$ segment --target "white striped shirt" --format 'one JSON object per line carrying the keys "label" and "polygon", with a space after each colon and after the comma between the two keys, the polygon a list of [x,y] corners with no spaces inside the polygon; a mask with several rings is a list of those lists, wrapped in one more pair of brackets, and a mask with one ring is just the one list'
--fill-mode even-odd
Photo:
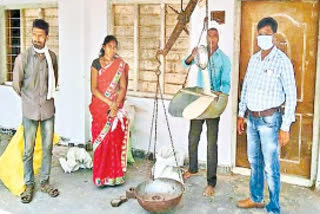
{"label": "white striped shirt", "polygon": [[261,51],[258,52],[251,57],[247,69],[242,88],[241,97],[239,105],[239,117],[244,117],[246,110],[248,109],[252,111],[263,111],[272,108],[281,106],[285,101],[285,110],[281,127],[281,130],[285,131],[289,131],[291,123],[295,121],[295,110],[297,99],[296,84],[294,75],[293,66],[286,54],[274,46],[270,53],[261,62]]}

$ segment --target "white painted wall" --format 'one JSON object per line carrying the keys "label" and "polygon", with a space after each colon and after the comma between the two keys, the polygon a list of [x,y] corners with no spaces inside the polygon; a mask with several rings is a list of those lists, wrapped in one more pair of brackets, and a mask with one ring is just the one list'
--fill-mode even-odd
{"label": "white painted wall", "polygon": [[86,139],[85,137],[86,142],[91,139],[91,116],[89,112],[88,106],[91,101],[90,82],[90,71],[91,65],[93,60],[98,57],[100,49],[104,39],[107,34],[107,1],[105,0],[95,0],[93,1],[85,1],[86,14],[85,25],[85,31],[86,35],[85,44],[85,52],[86,56],[85,61],[85,93],[86,91],[85,98],[85,107],[86,105],[85,114],[85,121]]}
{"label": "white painted wall", "polygon": [[[56,100],[56,131],[62,136],[69,138],[74,142],[82,143],[90,140],[90,133],[91,121],[88,106],[91,97],[90,88],[90,66],[93,59],[97,56],[102,42],[106,34],[107,18],[107,5],[105,0],[85,1],[87,0],[59,0],[59,39],[60,89],[57,93]],[[132,146],[139,149],[147,149],[149,137],[149,132],[152,116],[153,100],[129,97],[128,100],[136,105],[138,109],[135,126],[136,126],[136,135],[135,133],[136,144]],[[209,10],[226,10],[226,24],[217,26],[220,32],[220,48],[231,58],[232,54],[233,28],[233,11],[234,4],[233,0],[219,1],[210,1]],[[221,117],[219,137],[219,164],[224,165],[231,166],[231,107],[229,102],[226,111]],[[0,125],[7,127],[14,127],[18,125],[21,113],[17,98],[9,87],[0,86],[0,96],[1,102],[3,97],[8,101],[4,106],[8,109],[13,109],[12,114],[0,117]],[[179,118],[173,118],[169,118],[176,147],[187,152],[189,121]],[[190,50],[197,43],[202,27],[202,23],[205,13],[205,7],[201,8],[196,8],[191,21],[191,39]],[[165,144],[169,143],[163,112],[160,111],[159,117],[159,145]],[[200,161],[206,161],[206,128],[204,128],[199,147],[199,157]],[[190,85],[194,84],[194,74],[190,74]],[[27,2],[38,2],[34,0],[24,0]],[[205,43],[205,34],[203,40]],[[215,25],[210,23],[209,26]]]}
{"label": "white painted wall", "polygon": [[[319,151],[318,155],[317,164],[316,168],[317,166],[316,181],[316,186],[319,190],[320,188],[320,165],[319,167],[320,163],[320,148],[318,148],[318,153]],[[320,131],[318,134],[318,139],[320,139]],[[319,142],[315,142],[319,144],[317,145],[320,145],[320,140]],[[318,119],[318,123],[320,123],[320,119]]]}
{"label": "white painted wall", "polygon": [[84,85],[85,77],[85,53],[84,49],[85,41],[85,32],[83,23],[85,19],[85,7],[84,0],[71,0],[65,1],[61,0],[59,3],[59,72],[59,80],[60,90],[57,94],[56,99],[56,130],[60,135],[71,139],[77,142],[85,142],[85,104],[85,89]]}
{"label": "white painted wall", "polygon": [[[210,10],[208,11],[215,10],[224,10],[226,15],[225,20],[225,24],[219,25],[215,23],[210,23],[209,28],[211,24],[219,30],[220,34],[219,46],[229,57],[232,64],[232,59],[234,48],[233,50],[234,44],[233,45],[234,37],[234,16],[235,4],[234,0],[228,0],[222,1],[214,0],[209,2],[209,6]],[[234,96],[231,94],[232,88],[233,83],[231,78],[231,87],[228,105],[224,113],[221,117],[220,129],[219,138],[219,164],[222,165],[232,166],[232,155],[231,138],[232,132],[231,134],[232,128],[232,109],[231,102]]]}
{"label": "white painted wall", "polygon": [[69,138],[76,143],[82,143],[87,142],[90,138],[90,116],[88,111],[88,107],[90,98],[90,69],[92,60],[97,57],[103,40],[106,35],[106,0],[100,0],[88,1],[84,0],[59,0],[59,32],[60,82],[60,93],[57,99],[56,130],[62,136]]}
{"label": "white painted wall", "polygon": [[1,127],[10,128],[17,128],[20,123],[21,123],[22,119],[21,114],[22,116],[21,109],[21,105],[20,98],[15,92],[11,86],[6,86],[0,85],[0,125]]}
{"label": "white painted wall", "polygon": [[[209,27],[216,27],[219,31],[220,38],[219,41],[219,46],[222,51],[229,57],[232,63],[233,49],[233,39],[234,31],[233,33],[234,17],[234,9],[235,5],[234,0],[224,0],[226,1],[210,0],[209,3],[209,13],[213,10],[224,10],[226,15],[225,20],[225,24],[220,25],[214,21],[209,21]],[[228,104],[225,111],[221,116],[220,121],[218,140],[218,164],[221,166],[231,166],[232,164],[231,135],[231,127],[232,123],[231,119],[232,113],[231,105],[231,101],[233,98],[231,93],[230,95]],[[190,51],[197,45],[201,32],[203,25],[203,20],[205,16],[206,11],[205,7],[200,8],[198,6],[195,10],[191,20],[191,28]],[[199,157],[200,161],[206,161],[206,124],[204,127],[199,146]],[[194,85],[196,80],[196,69],[192,69],[188,83],[190,85]],[[206,32],[202,35],[200,44],[206,44]],[[187,143],[185,143],[185,148],[187,148]]]}
{"label": "white painted wall", "polygon": [[[134,124],[135,128],[134,140],[135,144],[132,146],[137,149],[148,150],[150,131],[152,119],[153,106],[154,100],[152,99],[131,97],[127,97],[127,102],[134,105],[136,110],[136,116]],[[174,118],[168,115],[169,124],[173,135],[174,146],[181,151],[187,151],[188,133],[189,125],[189,121],[181,118]],[[164,146],[171,146],[170,141],[169,135],[165,118],[161,101],[159,99],[159,107],[158,130],[158,136],[157,147],[158,149]],[[168,101],[165,101],[166,109],[168,106]],[[150,150],[152,153],[153,149]],[[154,142],[152,139],[152,143]]]}
{"label": "white painted wall", "polygon": [[[91,97],[90,88],[90,66],[93,59],[97,56],[102,42],[107,33],[107,0],[0,0],[0,5],[8,5],[8,6],[25,4],[52,3],[58,2],[59,8],[59,40],[60,90],[56,95],[56,131],[62,136],[69,138],[72,142],[81,143],[87,142],[90,138],[90,133],[91,121],[88,106]],[[212,10],[224,10],[226,13],[225,24],[219,25],[214,22],[209,22],[209,27],[217,27],[220,33],[220,39],[219,46],[230,58],[232,63],[232,58],[234,50],[233,38],[234,34],[234,14],[235,0],[209,0],[209,12]],[[135,140],[134,148],[146,150],[148,145],[150,127],[152,116],[153,100],[140,98],[128,97],[128,101],[136,105],[137,111],[135,124],[136,132],[134,136]],[[21,107],[20,98],[16,95],[11,86],[6,86],[0,85],[0,126],[8,128],[16,128],[21,122]],[[219,155],[218,162],[220,166],[232,166],[231,135],[232,127],[231,115],[232,117],[231,101],[233,98],[231,93],[228,105],[220,120],[219,145]],[[187,152],[188,139],[189,121],[179,118],[173,118],[169,116],[170,123],[176,148]],[[191,21],[191,33],[190,50],[197,44],[202,27],[202,22],[205,15],[205,7],[201,8],[196,8]],[[168,145],[169,141],[165,120],[161,109],[159,113],[159,148],[163,145]],[[199,160],[202,162],[206,161],[206,129],[204,128],[199,147]],[[191,72],[189,80],[189,85],[195,84],[195,73]],[[318,167],[317,183],[320,187],[320,168]],[[205,34],[202,41],[205,42]]]}

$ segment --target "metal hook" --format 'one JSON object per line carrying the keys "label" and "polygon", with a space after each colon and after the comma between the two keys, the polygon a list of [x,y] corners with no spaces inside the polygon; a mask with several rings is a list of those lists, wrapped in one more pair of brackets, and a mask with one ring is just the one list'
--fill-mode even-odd
{"label": "metal hook", "polygon": [[156,61],[158,62],[158,66],[157,66],[156,70],[155,74],[156,73],[158,80],[161,73],[160,68],[161,64],[160,57],[161,52],[159,51],[158,51],[155,57]]}
{"label": "metal hook", "polygon": [[183,8],[183,0],[181,0],[181,12],[185,12],[185,10]]}

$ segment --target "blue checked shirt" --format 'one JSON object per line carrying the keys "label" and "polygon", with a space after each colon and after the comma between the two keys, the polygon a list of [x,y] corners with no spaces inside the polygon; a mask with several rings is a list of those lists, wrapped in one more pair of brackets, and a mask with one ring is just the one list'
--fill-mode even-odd
{"label": "blue checked shirt", "polygon": [[[229,94],[230,88],[230,87],[231,65],[228,56],[227,56],[218,48],[211,56],[209,59],[207,69],[209,73],[210,82],[211,90],[216,91],[220,91],[225,94]],[[203,84],[203,79],[202,70],[199,68],[197,75],[197,86],[202,87],[203,89],[204,82]],[[194,59],[188,66],[185,62],[185,61],[188,57],[188,56],[183,59],[182,64],[183,68],[187,68],[191,65],[196,63]]]}
{"label": "blue checked shirt", "polygon": [[297,100],[296,85],[292,63],[286,55],[275,46],[270,53],[261,62],[261,51],[258,52],[251,57],[247,69],[242,88],[241,97],[239,105],[239,117],[244,117],[246,110],[248,109],[252,111],[262,111],[281,106],[285,101],[285,111],[282,120],[281,130],[285,131],[289,131],[291,123],[295,121],[295,109]]}

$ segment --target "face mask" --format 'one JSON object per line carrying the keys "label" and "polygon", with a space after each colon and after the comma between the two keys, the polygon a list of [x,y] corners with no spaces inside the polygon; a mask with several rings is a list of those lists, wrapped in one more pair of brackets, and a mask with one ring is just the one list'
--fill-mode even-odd
{"label": "face mask", "polygon": [[273,36],[271,35],[259,35],[257,38],[257,43],[259,47],[263,50],[267,50],[270,49],[273,45],[272,39],[273,41]]}

